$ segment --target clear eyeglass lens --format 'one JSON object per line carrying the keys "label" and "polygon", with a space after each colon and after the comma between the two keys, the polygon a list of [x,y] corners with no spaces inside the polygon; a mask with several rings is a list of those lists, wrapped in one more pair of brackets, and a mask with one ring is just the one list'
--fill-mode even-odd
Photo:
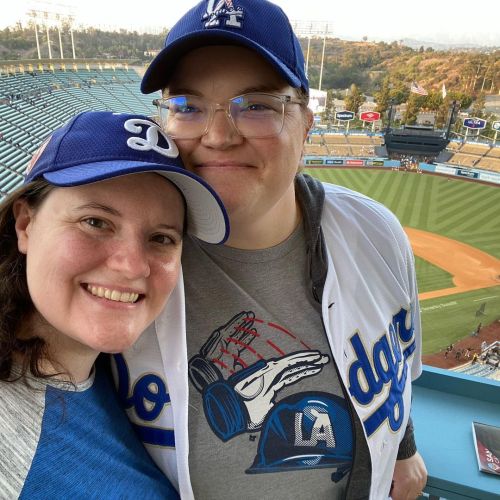
{"label": "clear eyeglass lens", "polygon": [[[281,97],[267,94],[245,94],[229,100],[227,109],[237,130],[242,136],[250,138],[274,136],[280,133],[283,125],[284,113],[284,104]],[[175,96],[162,100],[159,104],[160,118],[163,126],[168,134],[175,138],[185,139],[200,137],[205,133],[215,106],[196,96]]]}
{"label": "clear eyeglass lens", "polygon": [[237,128],[243,136],[250,137],[261,137],[272,136],[280,133],[283,122],[283,110],[284,106],[282,100],[277,96],[262,94],[248,94],[232,99],[230,109],[233,120]]}

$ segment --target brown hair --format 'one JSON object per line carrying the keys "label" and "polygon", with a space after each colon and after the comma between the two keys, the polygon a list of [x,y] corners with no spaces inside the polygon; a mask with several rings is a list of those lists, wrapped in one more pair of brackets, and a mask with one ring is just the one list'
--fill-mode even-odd
{"label": "brown hair", "polygon": [[[27,319],[34,315],[35,309],[28,290],[26,274],[26,256],[19,252],[13,210],[14,203],[20,199],[25,199],[32,209],[37,209],[54,188],[44,180],[37,180],[17,189],[1,202],[0,207],[0,380],[10,381],[22,378],[29,372],[36,377],[47,378],[40,369],[42,359],[46,359],[48,354],[46,344],[40,337],[20,338],[20,334]],[[16,362],[20,361],[21,372],[14,379],[11,375],[14,353],[16,354]]]}
{"label": "brown hair", "polygon": [[[302,112],[304,124],[308,134],[310,128],[309,117],[311,112],[308,108],[309,100],[309,94],[302,88],[296,88],[297,99],[300,101],[300,105]],[[301,174],[304,170],[305,166],[303,160],[304,155],[305,151],[305,144],[304,142],[302,155],[297,170],[296,175]]]}

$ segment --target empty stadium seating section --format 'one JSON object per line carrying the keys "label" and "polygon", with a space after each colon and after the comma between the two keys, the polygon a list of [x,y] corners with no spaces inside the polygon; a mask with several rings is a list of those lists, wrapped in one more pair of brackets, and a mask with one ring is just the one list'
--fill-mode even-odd
{"label": "empty stadium seating section", "polygon": [[136,70],[122,65],[109,67],[84,63],[65,70],[44,68],[34,71],[23,71],[18,67],[10,69],[2,66],[0,76],[0,197],[11,191],[21,183],[27,162],[46,136],[52,131],[63,124],[76,113],[86,110],[110,110],[116,112],[133,112],[151,116],[156,112],[152,102],[154,96],[141,94],[139,87],[141,78]]}
{"label": "empty stadium seating section", "polygon": [[465,142],[467,143],[455,142],[451,141],[448,145],[446,149],[453,154],[447,162],[448,163],[455,166],[461,166],[471,168],[476,168],[500,172],[500,147],[496,147],[486,144]]}
{"label": "empty stadium seating section", "polygon": [[309,138],[308,142],[305,146],[305,153],[311,155],[350,157],[356,157],[371,158],[376,156],[375,151],[375,146],[380,146],[383,142],[383,138],[379,136],[360,135],[326,134],[312,134]]}

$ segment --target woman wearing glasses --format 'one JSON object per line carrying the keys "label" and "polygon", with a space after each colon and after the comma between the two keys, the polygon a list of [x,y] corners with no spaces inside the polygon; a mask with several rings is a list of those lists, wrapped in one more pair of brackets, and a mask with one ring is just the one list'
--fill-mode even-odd
{"label": "woman wearing glasses", "polygon": [[[167,473],[177,475],[182,498],[373,498],[415,499],[425,483],[426,470],[415,446],[409,414],[411,403],[411,380],[420,375],[420,320],[411,248],[397,220],[385,207],[357,193],[319,182],[299,172],[303,146],[313,119],[307,107],[309,90],[301,48],[283,11],[266,0],[202,1],[182,17],[168,35],[165,46],[148,69],[142,83],[143,92],[164,91],[157,103],[162,128],[175,138],[186,167],[206,180],[222,197],[231,221],[231,236],[220,248],[189,237],[183,249],[187,323],[186,344],[162,349],[162,328],[158,328],[158,356],[128,352],[119,369],[120,393],[134,393],[128,400],[131,418],[138,426],[162,428],[164,422],[175,422],[175,451],[147,437],[156,460]],[[156,404],[154,422],[144,410],[143,401],[157,402],[149,391],[137,389],[146,370],[163,374],[169,387],[165,405]]]}

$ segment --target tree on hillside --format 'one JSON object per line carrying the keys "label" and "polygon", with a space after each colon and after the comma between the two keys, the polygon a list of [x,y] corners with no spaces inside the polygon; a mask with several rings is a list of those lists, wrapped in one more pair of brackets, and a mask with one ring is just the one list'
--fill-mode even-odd
{"label": "tree on hillside", "polygon": [[447,99],[445,99],[437,110],[435,120],[435,127],[438,128],[442,128],[446,125],[445,120],[448,118],[450,111],[451,102]]}
{"label": "tree on hillside", "polygon": [[377,103],[377,107],[376,110],[382,114],[388,109],[391,97],[390,96],[390,81],[389,77],[386,77],[383,82],[382,86],[379,92],[375,93],[374,97]]}
{"label": "tree on hillside", "polygon": [[484,114],[485,100],[485,95],[484,93],[480,93],[477,98],[474,102],[472,108],[472,113],[474,117],[483,118]]}
{"label": "tree on hillside", "polygon": [[407,102],[406,111],[404,117],[404,123],[410,125],[415,124],[418,112],[420,108],[419,104],[419,100],[416,94],[411,94]]}
{"label": "tree on hillside", "polygon": [[350,88],[349,94],[345,100],[346,109],[353,112],[357,114],[361,105],[365,102],[365,97],[360,91],[356,84],[352,84]]}
{"label": "tree on hillside", "polygon": [[427,110],[437,111],[439,109],[443,102],[443,98],[442,97],[441,92],[431,92],[426,96],[425,97],[423,105]]}
{"label": "tree on hillside", "polygon": [[327,92],[325,107],[323,114],[323,121],[330,127],[335,118],[335,106],[334,104],[335,94],[333,89],[329,89]]}
{"label": "tree on hillside", "polygon": [[393,83],[393,88],[391,88],[389,96],[390,100],[393,100],[395,104],[401,104],[407,101],[409,97],[409,90],[407,82],[400,81],[400,82]]}

